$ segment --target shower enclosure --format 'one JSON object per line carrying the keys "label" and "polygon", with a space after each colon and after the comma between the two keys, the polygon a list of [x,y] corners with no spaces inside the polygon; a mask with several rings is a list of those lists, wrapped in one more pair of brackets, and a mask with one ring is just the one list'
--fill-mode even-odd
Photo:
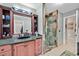
{"label": "shower enclosure", "polygon": [[58,15],[58,11],[54,11],[56,12],[53,12],[48,15],[46,15],[46,20],[45,18],[46,22],[45,33],[45,45],[47,50],[49,50],[57,46],[57,21]]}

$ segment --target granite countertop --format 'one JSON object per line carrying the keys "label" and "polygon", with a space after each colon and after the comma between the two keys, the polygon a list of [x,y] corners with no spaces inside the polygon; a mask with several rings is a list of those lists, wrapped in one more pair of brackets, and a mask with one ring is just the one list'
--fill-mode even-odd
{"label": "granite countertop", "polygon": [[42,37],[40,36],[31,36],[30,38],[26,38],[22,39],[15,38],[3,39],[5,40],[1,39],[0,41],[0,45],[13,44],[20,43],[21,42],[25,42],[33,40],[37,40],[35,39]]}

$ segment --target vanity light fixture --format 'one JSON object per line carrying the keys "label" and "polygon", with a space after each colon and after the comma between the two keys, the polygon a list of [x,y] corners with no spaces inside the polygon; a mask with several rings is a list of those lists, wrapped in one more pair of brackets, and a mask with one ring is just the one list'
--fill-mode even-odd
{"label": "vanity light fixture", "polygon": [[32,12],[32,10],[28,8],[23,8],[18,6],[14,6],[12,7],[15,11],[23,13],[30,15]]}

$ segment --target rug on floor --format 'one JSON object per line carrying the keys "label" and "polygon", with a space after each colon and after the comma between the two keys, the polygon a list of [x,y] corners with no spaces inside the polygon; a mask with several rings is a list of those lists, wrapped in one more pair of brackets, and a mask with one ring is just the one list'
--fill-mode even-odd
{"label": "rug on floor", "polygon": [[75,54],[67,50],[66,50],[59,56],[75,56]]}

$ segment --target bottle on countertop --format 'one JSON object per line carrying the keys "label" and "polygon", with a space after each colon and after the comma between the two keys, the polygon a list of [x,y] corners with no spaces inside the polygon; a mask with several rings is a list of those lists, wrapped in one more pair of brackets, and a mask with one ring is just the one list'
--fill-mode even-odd
{"label": "bottle on countertop", "polygon": [[25,36],[29,36],[29,33],[27,29],[24,35]]}
{"label": "bottle on countertop", "polygon": [[36,30],[35,35],[38,36],[38,32]]}

